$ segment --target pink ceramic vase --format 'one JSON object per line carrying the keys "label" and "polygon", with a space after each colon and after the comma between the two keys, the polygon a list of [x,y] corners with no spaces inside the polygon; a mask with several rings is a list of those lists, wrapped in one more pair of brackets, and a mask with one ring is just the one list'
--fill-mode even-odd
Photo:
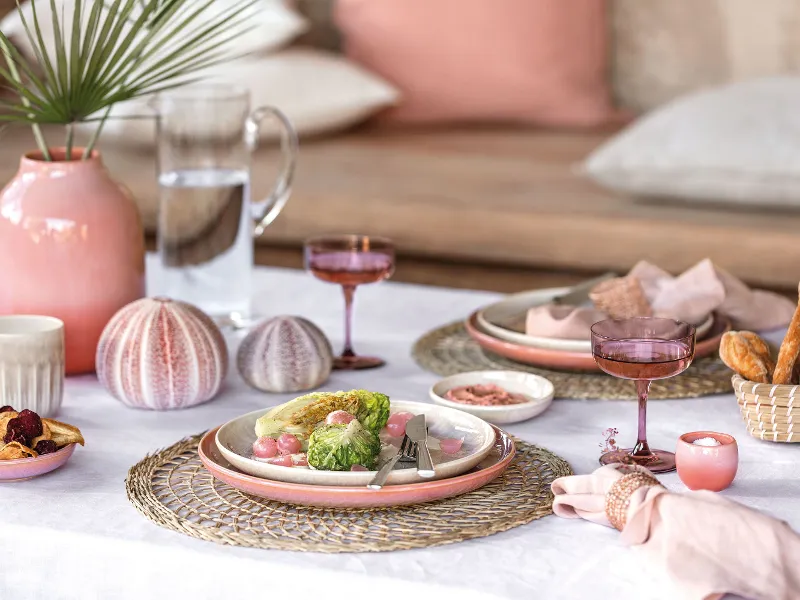
{"label": "pink ceramic vase", "polygon": [[[97,343],[106,324],[119,309],[144,295],[144,239],[138,210],[128,192],[110,177],[97,151],[87,160],[65,161],[66,149],[52,149],[53,162],[44,162],[39,151],[22,156],[19,172],[0,193],[0,314],[36,314],[57,317],[65,323],[65,361],[68,375],[94,371]],[[72,157],[79,158],[84,150],[76,148]]]}

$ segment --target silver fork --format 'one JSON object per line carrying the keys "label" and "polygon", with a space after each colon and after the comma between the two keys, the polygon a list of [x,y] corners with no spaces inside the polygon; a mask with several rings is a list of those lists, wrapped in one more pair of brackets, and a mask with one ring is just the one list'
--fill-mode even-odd
{"label": "silver fork", "polygon": [[398,461],[412,460],[416,461],[416,445],[405,435],[397,453],[392,457],[382,466],[373,479],[367,486],[370,489],[378,490],[382,488],[391,472]]}

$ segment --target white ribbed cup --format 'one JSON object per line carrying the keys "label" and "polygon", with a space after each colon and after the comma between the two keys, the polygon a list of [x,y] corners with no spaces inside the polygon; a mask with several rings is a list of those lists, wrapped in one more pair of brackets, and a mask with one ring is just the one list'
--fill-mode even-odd
{"label": "white ribbed cup", "polygon": [[62,404],[64,377],[64,323],[58,319],[45,316],[12,315],[0,317],[0,406],[11,405],[17,412],[28,408],[43,417],[55,416]]}

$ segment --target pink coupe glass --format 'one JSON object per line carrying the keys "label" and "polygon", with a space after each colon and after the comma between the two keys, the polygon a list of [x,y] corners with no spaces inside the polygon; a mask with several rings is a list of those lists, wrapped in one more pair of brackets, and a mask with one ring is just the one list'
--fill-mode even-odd
{"label": "pink coupe glass", "polygon": [[365,369],[378,367],[386,364],[381,358],[360,356],[356,355],[352,347],[351,335],[352,329],[352,307],[356,286],[380,281],[389,278],[394,271],[395,257],[394,245],[388,239],[354,235],[339,235],[309,239],[305,245],[305,256],[306,268],[316,277],[324,281],[342,285],[345,299],[345,346],[341,355],[334,360],[334,369]]}
{"label": "pink coupe glass", "polygon": [[600,369],[613,376],[635,381],[638,397],[639,410],[637,443],[632,449],[616,450],[603,454],[600,460],[601,464],[623,463],[628,464],[634,463],[645,467],[656,474],[675,470],[675,456],[672,452],[649,449],[646,433],[646,404],[651,381],[675,376],[684,371],[690,365],[694,355],[695,343],[695,330],[693,326],[676,320],[646,317],[617,320],[604,320],[592,325],[592,353]]}

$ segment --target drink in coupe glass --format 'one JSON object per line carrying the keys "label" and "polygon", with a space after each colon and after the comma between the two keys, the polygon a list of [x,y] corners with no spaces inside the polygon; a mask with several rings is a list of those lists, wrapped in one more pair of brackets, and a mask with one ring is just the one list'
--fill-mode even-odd
{"label": "drink in coupe glass", "polygon": [[648,445],[646,431],[646,404],[651,381],[675,376],[684,371],[690,365],[694,355],[695,343],[695,330],[693,326],[671,319],[642,317],[629,319],[600,321],[592,326],[592,353],[599,367],[608,374],[621,378],[635,381],[638,397],[639,411],[637,443],[632,449],[609,451],[600,458],[601,464],[623,463],[628,464],[634,463],[645,467],[656,474],[675,470],[675,458],[672,452],[651,449]]}
{"label": "drink in coupe glass", "polygon": [[380,358],[359,356],[353,351],[351,338],[352,322],[352,306],[356,286],[380,281],[389,278],[394,270],[395,257],[393,244],[386,239],[354,235],[342,235],[316,238],[307,241],[305,245],[305,254],[306,268],[316,277],[324,281],[341,285],[343,289],[345,300],[345,346],[341,355],[335,359],[334,365],[335,369],[363,369],[379,367],[386,363]]}

